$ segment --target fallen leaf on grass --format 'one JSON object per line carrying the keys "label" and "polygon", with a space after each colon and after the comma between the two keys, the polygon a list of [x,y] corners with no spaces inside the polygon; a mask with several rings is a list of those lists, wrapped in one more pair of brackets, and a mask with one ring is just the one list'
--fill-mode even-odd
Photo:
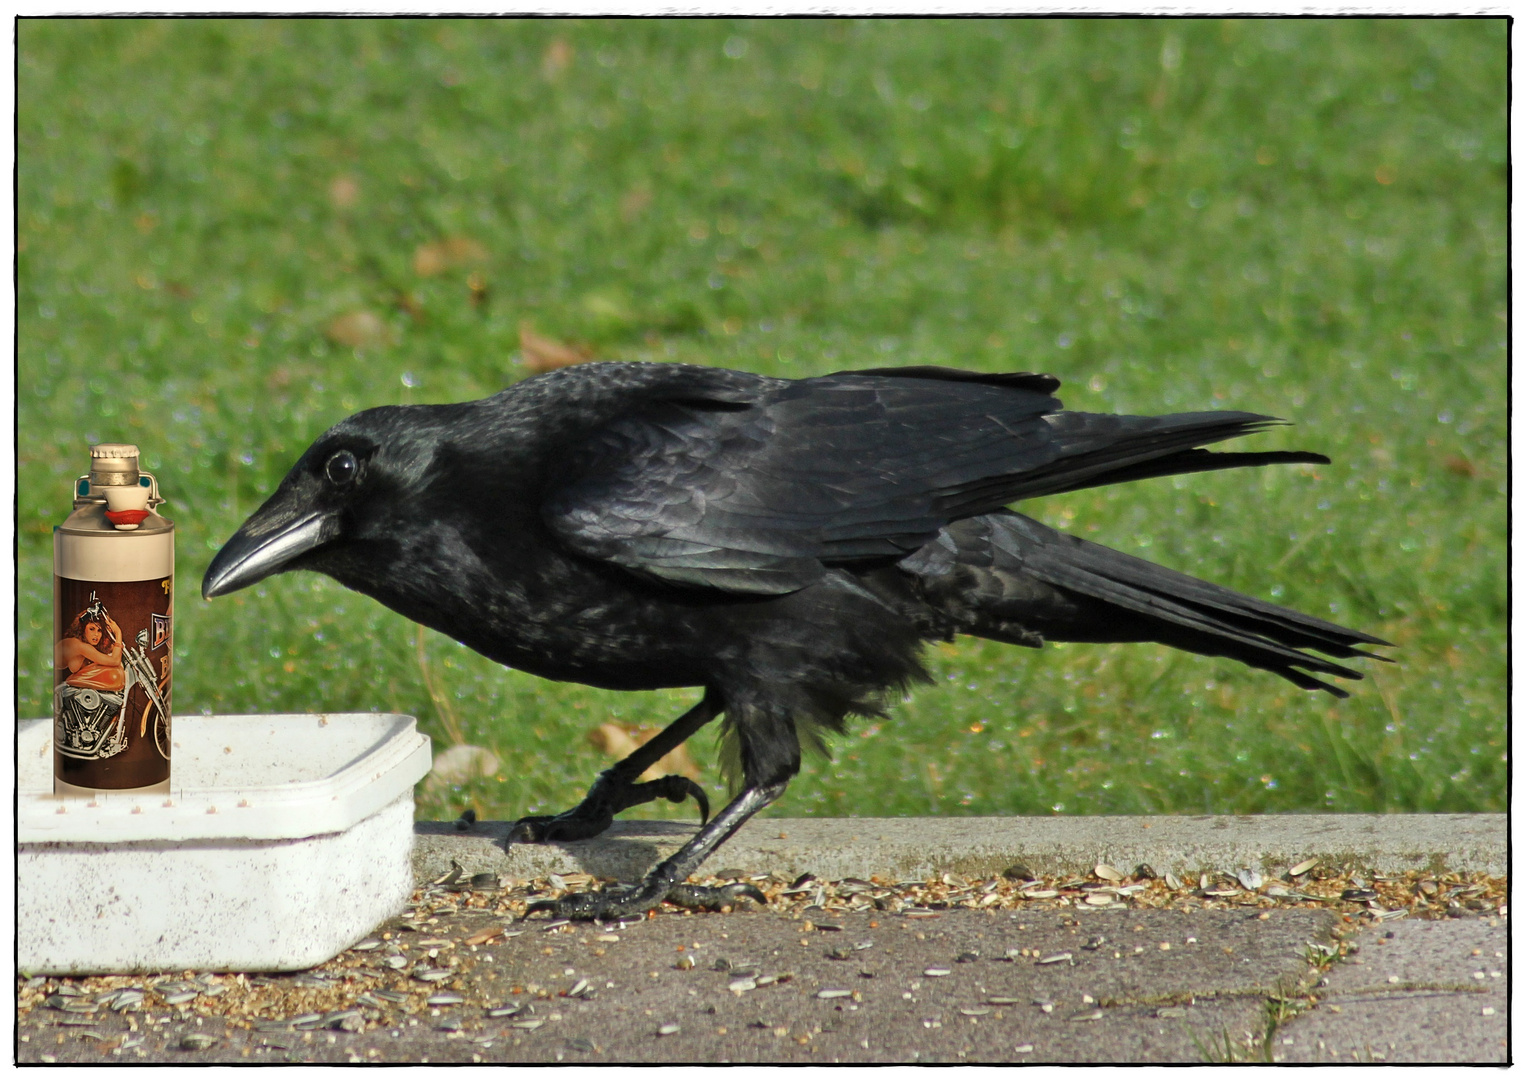
{"label": "fallen leaf on grass", "polygon": [[571,64],[575,55],[574,48],[563,39],[558,38],[551,42],[543,55],[541,66],[542,77],[549,81],[555,81]]}
{"label": "fallen leaf on grass", "polygon": [[487,257],[487,250],[482,244],[468,237],[457,236],[417,246],[413,258],[413,269],[418,276],[425,277],[436,276],[453,268],[484,262]]}
{"label": "fallen leaf on grass", "polygon": [[486,778],[496,774],[500,766],[498,757],[487,749],[467,744],[459,744],[450,747],[435,756],[432,768],[425,781],[425,790],[433,790],[441,787],[463,783],[475,778]]}
{"label": "fallen leaf on grass", "polygon": [[533,372],[540,373],[585,362],[592,358],[588,350],[562,343],[535,333],[528,323],[520,323],[520,339],[522,363]]}
{"label": "fallen leaf on grass", "polygon": [[380,316],[370,310],[358,309],[338,316],[326,328],[326,335],[336,343],[352,349],[385,343],[388,337],[388,328]]}

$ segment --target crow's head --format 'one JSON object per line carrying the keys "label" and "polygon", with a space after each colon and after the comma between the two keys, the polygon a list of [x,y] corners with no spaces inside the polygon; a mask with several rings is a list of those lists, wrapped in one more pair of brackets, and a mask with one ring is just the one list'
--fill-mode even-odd
{"label": "crow's head", "polygon": [[209,565],[202,586],[203,597],[208,599],[244,588],[278,572],[295,569],[332,570],[354,546],[385,538],[386,526],[418,493],[437,446],[440,427],[436,406],[378,407],[350,417],[329,430],[304,453],[271,496],[227,541]]}

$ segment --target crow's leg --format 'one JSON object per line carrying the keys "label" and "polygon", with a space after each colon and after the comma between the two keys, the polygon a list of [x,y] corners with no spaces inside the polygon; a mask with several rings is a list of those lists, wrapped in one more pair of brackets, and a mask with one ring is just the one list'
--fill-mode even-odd
{"label": "crow's leg", "polygon": [[711,821],[674,854],[651,870],[642,882],[633,886],[616,886],[598,893],[573,893],[556,900],[538,901],[528,906],[526,916],[543,910],[558,918],[607,920],[642,915],[667,900],[685,907],[716,909],[743,896],[764,904],[767,898],[753,885],[740,883],[719,887],[692,886],[683,883],[698,866],[753,815],[777,799],[787,787],[787,780],[747,787]]}
{"label": "crow's leg", "polygon": [[720,695],[708,688],[701,701],[625,759],[601,773],[579,805],[558,815],[525,817],[516,822],[507,837],[506,844],[582,840],[601,834],[609,827],[615,814],[636,805],[662,798],[678,803],[691,796],[698,802],[702,823],[709,819],[709,800],[698,784],[681,775],[670,775],[645,783],[637,783],[636,778],[720,713],[723,707]]}

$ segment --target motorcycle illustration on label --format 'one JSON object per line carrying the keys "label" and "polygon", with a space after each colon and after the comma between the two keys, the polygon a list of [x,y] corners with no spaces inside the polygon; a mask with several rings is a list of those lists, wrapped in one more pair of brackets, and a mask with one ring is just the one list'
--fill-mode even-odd
{"label": "motorcycle illustration on label", "polygon": [[170,653],[166,647],[159,673],[148,654],[169,644],[171,616],[153,612],[151,626],[138,629],[130,646],[122,629],[99,594],[96,585],[84,607],[62,631],[55,645],[55,669],[66,677],[55,685],[55,748],[60,755],[79,761],[100,761],[121,755],[139,742],[147,743],[152,729],[152,746],[166,763],[171,754],[168,699]]}

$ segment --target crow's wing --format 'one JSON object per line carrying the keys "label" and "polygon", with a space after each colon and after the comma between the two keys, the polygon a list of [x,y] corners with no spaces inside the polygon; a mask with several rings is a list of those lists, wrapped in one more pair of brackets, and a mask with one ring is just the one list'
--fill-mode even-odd
{"label": "crow's wing", "polygon": [[749,398],[688,392],[646,398],[572,448],[542,508],[547,524],[576,552],[668,581],[745,593],[778,594],[801,588],[820,578],[827,565],[900,557],[930,541],[948,522],[998,509],[1020,499],[1122,480],[1245,465],[1327,459],[1299,453],[1209,454],[1194,447],[1258,430],[1275,420],[1239,411],[1144,417],[1062,412],[1051,375],[983,375],[938,368],[907,368],[857,372],[768,385]]}
{"label": "crow's wing", "polygon": [[[574,448],[542,509],[551,529],[577,552],[669,581],[745,593],[780,594],[817,581],[828,563],[899,557],[927,542],[949,521],[975,511],[967,495],[994,477],[1043,465],[1059,454],[1044,415],[1061,407],[1048,392],[1057,384],[1047,376],[972,376],[911,368],[904,376],[857,373],[778,384],[749,403],[694,397],[645,401]],[[995,496],[981,492],[975,501],[981,509]]]}

